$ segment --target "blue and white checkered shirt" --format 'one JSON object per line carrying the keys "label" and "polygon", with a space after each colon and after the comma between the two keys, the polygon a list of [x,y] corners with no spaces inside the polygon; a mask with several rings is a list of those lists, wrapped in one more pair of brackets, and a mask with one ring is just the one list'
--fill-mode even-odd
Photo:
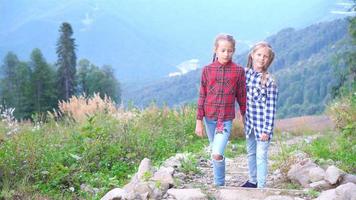
{"label": "blue and white checkered shirt", "polygon": [[246,81],[247,101],[247,108],[245,116],[245,132],[247,139],[253,129],[255,134],[258,141],[262,133],[269,134],[271,140],[273,134],[274,121],[276,110],[277,99],[278,93],[278,89],[274,80],[269,76],[267,80],[266,86],[262,87],[260,83],[262,75],[263,73],[257,72],[250,68],[245,68]]}

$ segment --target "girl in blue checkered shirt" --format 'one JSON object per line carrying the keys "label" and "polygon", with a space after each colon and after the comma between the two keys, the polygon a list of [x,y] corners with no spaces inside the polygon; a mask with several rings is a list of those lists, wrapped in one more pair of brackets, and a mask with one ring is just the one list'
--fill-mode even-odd
{"label": "girl in blue checkered shirt", "polygon": [[275,81],[268,72],[268,69],[274,58],[274,53],[270,45],[266,42],[260,42],[254,45],[248,56],[248,61],[246,69],[245,67],[247,99],[247,108],[245,116],[245,131],[247,143],[247,148],[249,172],[249,179],[242,187],[262,188],[265,187],[267,172],[267,154],[270,141],[273,135],[273,131],[278,91]]}

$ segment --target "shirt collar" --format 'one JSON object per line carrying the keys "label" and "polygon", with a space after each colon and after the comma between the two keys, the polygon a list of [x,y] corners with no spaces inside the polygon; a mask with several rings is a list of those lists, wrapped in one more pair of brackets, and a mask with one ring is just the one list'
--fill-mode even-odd
{"label": "shirt collar", "polygon": [[253,75],[251,74],[261,75],[262,73],[263,72],[258,72],[254,70],[253,70],[252,66],[251,68],[248,68],[248,69],[249,74]]}
{"label": "shirt collar", "polygon": [[222,64],[217,60],[213,62],[212,65],[212,66],[216,67],[227,66],[225,67],[231,66],[233,62],[231,61],[230,61],[227,63],[223,65],[224,64]]}

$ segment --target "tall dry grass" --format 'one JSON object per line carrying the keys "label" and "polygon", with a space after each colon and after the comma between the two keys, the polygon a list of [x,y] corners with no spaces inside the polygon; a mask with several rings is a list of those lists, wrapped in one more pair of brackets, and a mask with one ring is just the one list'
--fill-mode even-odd
{"label": "tall dry grass", "polygon": [[95,93],[92,97],[88,97],[84,95],[76,96],[71,97],[68,101],[60,101],[58,105],[59,109],[59,113],[55,113],[56,116],[61,116],[63,115],[72,119],[76,122],[82,123],[88,119],[88,117],[92,116],[98,113],[102,113],[110,115],[120,120],[128,120],[135,116],[133,112],[125,112],[122,108],[118,108],[113,100],[109,97],[105,95],[102,99],[99,94]]}

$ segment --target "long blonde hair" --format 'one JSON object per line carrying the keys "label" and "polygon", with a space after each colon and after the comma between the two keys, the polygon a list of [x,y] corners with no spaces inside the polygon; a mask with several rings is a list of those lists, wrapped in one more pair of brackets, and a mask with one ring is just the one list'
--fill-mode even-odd
{"label": "long blonde hair", "polygon": [[[220,34],[219,33],[215,39],[214,46],[215,50],[217,48],[219,44],[218,44],[220,40],[225,40],[231,43],[233,47],[233,48],[235,52],[235,46],[236,42],[233,36],[229,34],[221,33]],[[216,59],[216,54],[214,51],[213,58],[213,63],[217,58]]]}
{"label": "long blonde hair", "polygon": [[275,55],[274,51],[272,49],[271,45],[264,41],[263,41],[256,43],[251,49],[251,50],[248,55],[247,68],[251,68],[253,67],[252,54],[256,52],[259,48],[267,48],[269,53],[269,59],[268,61],[262,70],[261,85],[262,86],[266,86],[267,81],[268,77],[268,73],[267,71],[272,62],[273,62]]}

